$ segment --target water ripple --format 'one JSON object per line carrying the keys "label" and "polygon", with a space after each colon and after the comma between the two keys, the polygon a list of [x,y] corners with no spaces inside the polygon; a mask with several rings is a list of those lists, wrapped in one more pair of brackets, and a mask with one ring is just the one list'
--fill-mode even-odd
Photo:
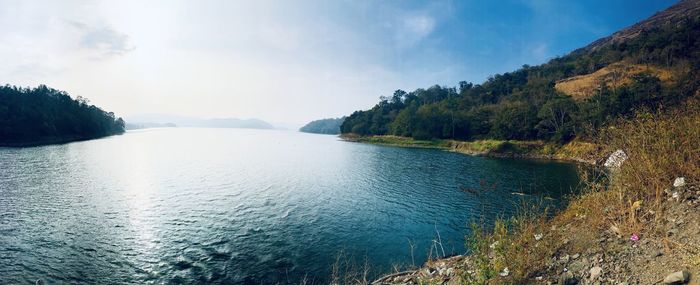
{"label": "water ripple", "polygon": [[[363,263],[365,257],[379,272],[397,262],[410,263],[408,239],[416,246],[415,259],[424,259],[437,228],[449,253],[464,253],[463,240],[469,220],[512,214],[521,201],[541,195],[558,199],[577,183],[575,167],[567,164],[479,158],[432,150],[396,148],[343,142],[334,137],[275,131],[176,128],[167,130],[135,132],[99,140],[32,148],[0,148],[0,284],[33,283],[39,278],[49,283],[112,283],[116,284],[209,283],[257,284],[296,283],[305,277],[321,282],[330,276],[330,267],[341,251]],[[497,186],[479,195],[462,192],[463,187],[479,189],[484,183]],[[513,191],[529,195],[512,195]]]}

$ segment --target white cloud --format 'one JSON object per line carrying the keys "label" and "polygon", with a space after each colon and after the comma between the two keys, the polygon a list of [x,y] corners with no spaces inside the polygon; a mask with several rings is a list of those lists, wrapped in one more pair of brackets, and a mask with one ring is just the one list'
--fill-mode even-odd
{"label": "white cloud", "polygon": [[412,16],[402,17],[396,36],[398,41],[403,45],[411,46],[419,42],[431,34],[435,27],[435,20],[431,17],[427,15],[416,15]]}
{"label": "white cloud", "polygon": [[97,27],[93,27],[78,21],[67,20],[66,23],[79,32],[79,41],[75,43],[81,48],[99,53],[105,56],[116,55],[120,55],[130,51],[134,48],[129,45],[129,37],[126,35],[108,26]]}

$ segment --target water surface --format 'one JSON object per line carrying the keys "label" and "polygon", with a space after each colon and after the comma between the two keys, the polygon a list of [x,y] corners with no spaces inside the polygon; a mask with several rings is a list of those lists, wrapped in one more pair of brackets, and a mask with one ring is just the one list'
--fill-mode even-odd
{"label": "water surface", "polygon": [[[464,254],[464,239],[469,221],[481,217],[510,216],[522,201],[536,196],[549,197],[544,201],[555,202],[577,184],[576,167],[570,164],[537,161],[482,158],[435,150],[399,148],[344,142],[333,136],[306,134],[286,131],[172,128],[143,130],[97,140],[30,148],[0,148],[0,284],[32,282],[40,279],[52,283],[232,283],[245,284],[298,283],[303,276],[321,283],[330,276],[330,267],[341,251],[360,262],[367,260],[377,273],[394,264],[418,264],[425,260],[438,233],[447,254]],[[513,195],[513,191],[533,195]]]}

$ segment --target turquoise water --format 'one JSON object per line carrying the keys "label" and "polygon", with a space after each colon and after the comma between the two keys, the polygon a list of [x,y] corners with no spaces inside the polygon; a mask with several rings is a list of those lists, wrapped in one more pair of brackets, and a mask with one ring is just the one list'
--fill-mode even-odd
{"label": "turquoise water", "polygon": [[375,275],[395,264],[420,264],[425,260],[438,233],[446,254],[465,253],[464,240],[470,220],[512,215],[518,206],[539,196],[547,203],[555,204],[578,183],[575,165],[551,162],[473,157],[444,151],[388,147],[339,141],[336,137],[283,131],[258,130],[170,128],[142,130],[97,140],[30,148],[0,148],[0,284],[34,282],[39,278],[49,283],[133,284],[156,283],[223,283],[246,284],[298,283],[303,278],[320,283],[330,277],[330,267],[340,253],[359,263],[369,261]]}

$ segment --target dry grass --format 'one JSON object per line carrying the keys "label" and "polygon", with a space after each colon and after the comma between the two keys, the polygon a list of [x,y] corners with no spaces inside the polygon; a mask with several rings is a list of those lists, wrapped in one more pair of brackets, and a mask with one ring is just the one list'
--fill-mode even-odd
{"label": "dry grass", "polygon": [[559,159],[569,159],[574,158],[579,161],[586,162],[591,164],[595,164],[599,158],[603,148],[599,145],[594,143],[577,140],[572,141],[567,143],[560,147],[552,147],[553,157]]}
{"label": "dry grass", "polygon": [[365,258],[365,262],[361,264],[357,264],[352,256],[349,256],[343,251],[336,256],[336,260],[332,266],[332,272],[330,284],[341,285],[366,285],[370,283],[370,277],[371,269],[368,261]]}
{"label": "dry grass", "polygon": [[[472,251],[476,272],[461,277],[470,284],[519,284],[531,280],[545,268],[547,260],[558,253],[567,252],[583,252],[597,243],[600,233],[605,232],[627,238],[632,234],[664,238],[665,232],[662,225],[664,202],[668,196],[664,190],[669,189],[676,177],[685,177],[686,183],[695,184],[700,183],[700,109],[698,104],[690,102],[683,110],[669,111],[662,114],[640,113],[633,119],[619,121],[614,128],[606,129],[597,145],[605,145],[603,151],[609,153],[617,149],[623,149],[629,157],[619,170],[609,172],[603,179],[582,179],[591,182],[585,185],[581,195],[571,200],[567,208],[549,220],[531,211],[525,211],[514,219],[497,221],[492,231],[486,231],[483,227],[475,226],[473,236],[468,239],[468,244]],[[506,277],[501,277],[497,274],[507,267],[511,273]],[[535,234],[543,237],[536,241]]]}
{"label": "dry grass", "polygon": [[665,83],[671,83],[674,79],[674,72],[668,69],[638,64],[634,64],[623,62],[617,62],[600,69],[593,73],[589,74],[576,76],[558,81],[555,86],[556,90],[571,96],[575,99],[583,99],[594,95],[601,83],[605,83],[611,87],[619,87],[630,82],[633,75],[639,74],[645,72],[655,76]]}

